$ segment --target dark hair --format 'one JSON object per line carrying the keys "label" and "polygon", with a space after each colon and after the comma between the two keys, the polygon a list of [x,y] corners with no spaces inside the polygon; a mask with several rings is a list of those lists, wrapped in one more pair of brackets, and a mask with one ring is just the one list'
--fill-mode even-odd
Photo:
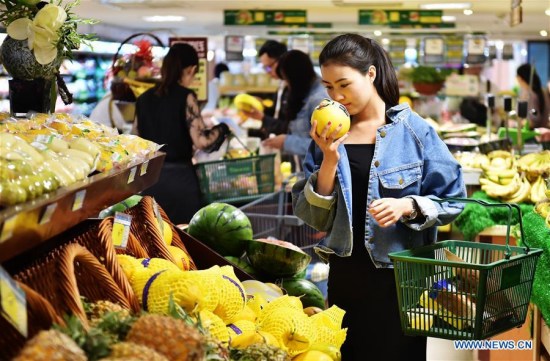
{"label": "dark hair", "polygon": [[339,35],[327,43],[319,55],[319,66],[335,64],[350,67],[360,72],[361,74],[366,75],[371,64],[376,68],[376,77],[374,81],[374,85],[379,95],[385,103],[387,109],[398,104],[399,96],[399,88],[395,70],[389,57],[383,48],[375,41],[357,34],[349,34]]}
{"label": "dark hair", "polygon": [[184,43],[177,43],[171,46],[166,56],[164,57],[161,69],[161,80],[157,92],[160,95],[166,95],[171,87],[177,84],[180,80],[185,69],[191,66],[198,66],[199,62],[197,51],[191,45]]}
{"label": "dark hair", "polygon": [[214,77],[216,78],[220,78],[221,73],[226,72],[224,71],[229,71],[229,67],[224,63],[219,63],[215,65],[214,72]]}
{"label": "dark hair", "polygon": [[[537,73],[535,68],[528,64],[523,64],[518,67],[516,72],[517,76],[521,78],[525,83],[529,85],[538,98],[539,109],[536,110],[542,117],[545,113],[545,98],[540,78]],[[531,72],[533,73],[532,80],[530,82],[531,77]]]}
{"label": "dark hair", "polygon": [[471,122],[481,126],[486,126],[487,118],[487,107],[483,104],[475,97],[464,97],[459,106],[460,115]]}
{"label": "dark hair", "polygon": [[267,40],[260,48],[258,53],[258,57],[262,56],[263,54],[267,54],[270,58],[277,59],[279,59],[283,54],[287,52],[287,46],[283,43],[273,40]]}
{"label": "dark hair", "polygon": [[288,83],[289,90],[288,95],[286,112],[287,120],[293,120],[301,109],[307,96],[317,77],[313,64],[309,56],[303,52],[298,50],[290,50],[280,57],[277,69],[277,75]]}

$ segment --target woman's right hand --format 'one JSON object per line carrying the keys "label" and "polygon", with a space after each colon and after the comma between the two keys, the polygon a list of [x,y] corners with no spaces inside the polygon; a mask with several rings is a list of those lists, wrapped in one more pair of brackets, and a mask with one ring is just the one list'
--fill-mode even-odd
{"label": "woman's right hand", "polygon": [[327,123],[320,135],[318,135],[316,131],[317,127],[317,120],[313,120],[313,122],[310,131],[310,136],[315,142],[321,150],[323,154],[323,162],[327,161],[330,165],[335,165],[338,163],[340,156],[338,152],[338,148],[341,143],[348,137],[349,133],[347,133],[343,136],[338,139],[335,138],[342,127],[342,124],[335,128],[335,130],[329,134],[329,130],[331,126],[331,122]]}
{"label": "woman's right hand", "polygon": [[264,117],[264,113],[259,110],[255,108],[253,108],[249,111],[241,110],[241,111],[246,117],[259,120],[263,120]]}

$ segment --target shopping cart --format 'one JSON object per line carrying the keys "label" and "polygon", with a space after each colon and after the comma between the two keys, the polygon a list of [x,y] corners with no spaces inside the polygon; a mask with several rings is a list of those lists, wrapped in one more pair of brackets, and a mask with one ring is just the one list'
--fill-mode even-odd
{"label": "shopping cart", "polygon": [[254,239],[272,237],[281,240],[289,242],[299,247],[312,257],[312,262],[316,262],[320,260],[312,248],[321,241],[322,241],[327,232],[320,232],[309,226],[293,214],[291,196],[291,186],[295,181],[304,177],[304,173],[295,173],[285,179],[282,184],[281,188],[273,193],[264,196],[242,206],[240,208],[248,217],[251,221]]}

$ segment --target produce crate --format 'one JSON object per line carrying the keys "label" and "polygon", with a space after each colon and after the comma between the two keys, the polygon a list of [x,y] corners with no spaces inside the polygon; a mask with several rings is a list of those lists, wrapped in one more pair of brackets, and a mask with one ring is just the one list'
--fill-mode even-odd
{"label": "produce crate", "polygon": [[303,173],[297,173],[284,180],[281,189],[273,193],[264,196],[240,207],[240,208],[248,217],[251,222],[253,231],[253,236],[255,239],[273,237],[277,239],[289,242],[299,247],[305,252],[312,256],[312,260],[318,261],[318,257],[315,253],[313,248],[317,244],[322,241],[326,234],[325,232],[320,232],[309,226],[293,214],[289,180],[296,180],[303,177]]}
{"label": "produce crate", "polygon": [[196,169],[200,184],[200,189],[206,203],[218,202],[233,203],[243,203],[251,201],[274,191],[275,159],[275,154],[269,154],[235,159],[230,159],[200,163],[196,164]]}
{"label": "produce crate", "polygon": [[[529,304],[536,265],[543,250],[534,248],[509,246],[510,223],[509,221],[506,238],[506,245],[498,245],[451,240],[403,251],[390,253],[389,257],[393,261],[401,322],[402,328],[407,335],[422,335],[432,337],[457,340],[481,340],[524,324]],[[523,237],[523,228],[520,208],[514,204],[492,203],[471,199],[448,199],[443,201],[455,201],[477,203],[490,207],[508,207],[510,221],[513,208],[520,214],[520,230]]]}

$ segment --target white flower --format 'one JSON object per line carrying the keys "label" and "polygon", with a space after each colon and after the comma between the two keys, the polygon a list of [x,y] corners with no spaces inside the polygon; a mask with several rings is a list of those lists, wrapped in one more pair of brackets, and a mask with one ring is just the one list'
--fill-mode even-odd
{"label": "white flower", "polygon": [[19,40],[23,40],[28,39],[28,45],[29,49],[34,50],[34,54],[37,62],[43,65],[51,63],[57,56],[57,43],[59,39],[58,31],[66,20],[67,15],[64,9],[58,6],[52,4],[48,4],[41,8],[37,13],[33,21],[27,18],[20,18],[10,23],[7,29],[8,35],[14,39]]}

